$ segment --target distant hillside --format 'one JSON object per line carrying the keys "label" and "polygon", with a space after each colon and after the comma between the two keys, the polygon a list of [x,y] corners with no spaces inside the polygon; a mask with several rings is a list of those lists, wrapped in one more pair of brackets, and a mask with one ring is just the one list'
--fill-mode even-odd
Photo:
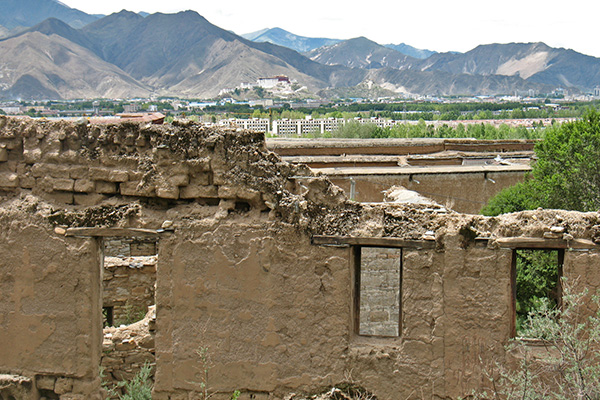
{"label": "distant hillside", "polygon": [[518,76],[529,81],[549,85],[567,87],[574,87],[584,90],[588,90],[600,84],[600,59],[578,53],[572,50],[550,47],[543,43],[511,43],[509,44],[499,44],[481,45],[470,51],[462,54],[438,53],[421,62],[418,66],[421,70],[440,70],[456,74],[461,73],[473,75],[494,75]]}
{"label": "distant hillside", "polygon": [[19,35],[29,32],[38,32],[48,36],[53,35],[58,35],[68,40],[85,48],[95,51],[93,42],[84,34],[79,30],[75,29],[58,19],[54,18],[48,18],[48,19],[32,27],[27,29]]}
{"label": "distant hillside", "polygon": [[319,48],[304,54],[311,59],[326,65],[340,65],[352,68],[356,68],[373,69],[386,67],[398,69],[403,69],[417,60],[392,49],[380,45],[364,37],[360,37],[343,41],[336,44]]}
{"label": "distant hillside", "polygon": [[120,98],[147,96],[151,93],[148,88],[137,82],[117,67],[102,60],[89,50],[56,35],[48,36],[38,32],[29,32],[17,37],[0,42],[0,98],[26,99],[92,98],[97,97]]}
{"label": "distant hillside", "polygon": [[553,90],[555,86],[529,82],[516,76],[454,74],[443,71],[422,71],[411,69],[400,70],[387,68],[370,71],[366,79],[370,79],[377,85],[397,93],[427,94],[439,96],[450,95],[477,95],[512,94],[516,91],[525,92],[532,88],[541,93],[547,93]]}
{"label": "distant hillside", "polygon": [[98,16],[90,15],[76,9],[71,8],[56,0],[0,0],[0,25],[9,30],[19,27],[31,27],[49,18],[57,18],[75,28],[80,28],[98,19]]}
{"label": "distant hillside", "polygon": [[403,54],[419,59],[425,59],[438,52],[424,49],[419,49],[409,45],[402,43],[400,44],[388,44],[384,45],[385,47],[396,50]]}
{"label": "distant hillside", "polygon": [[317,48],[334,44],[341,41],[337,39],[319,38],[313,38],[296,35],[280,28],[270,28],[251,33],[240,35],[244,38],[255,42],[267,42],[292,49],[301,53],[310,51]]}

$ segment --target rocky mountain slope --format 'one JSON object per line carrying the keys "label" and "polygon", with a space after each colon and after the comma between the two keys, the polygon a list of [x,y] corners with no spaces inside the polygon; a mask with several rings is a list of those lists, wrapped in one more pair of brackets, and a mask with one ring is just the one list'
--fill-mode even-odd
{"label": "rocky mountain slope", "polygon": [[462,54],[441,53],[433,55],[419,64],[420,70],[439,70],[454,73],[464,73],[472,75],[496,75],[517,76],[532,82],[565,87],[576,87],[583,90],[590,89],[600,84],[600,59],[562,48],[552,48],[543,43],[511,43],[509,44],[499,44],[481,45],[470,51]]}
{"label": "rocky mountain slope", "polygon": [[91,22],[97,20],[100,16],[90,15],[79,10],[71,8],[56,0],[0,0],[0,25],[9,30],[19,27],[31,27],[49,18],[56,18],[61,20],[75,28],[80,28]]}
{"label": "rocky mountain slope", "polygon": [[310,51],[317,48],[334,44],[339,42],[342,40],[336,39],[303,37],[305,36],[296,35],[278,27],[274,28],[268,28],[259,31],[241,35],[243,38],[256,42],[267,42],[292,49],[301,53]]}
{"label": "rocky mountain slope", "polygon": [[380,45],[364,37],[359,37],[352,39],[346,40],[333,45],[322,47],[304,54],[310,59],[326,65],[341,65],[352,68],[374,69],[387,67],[401,70],[409,67],[418,61],[395,50]]}
{"label": "rocky mountain slope", "polygon": [[44,99],[105,97],[114,98],[148,96],[151,92],[147,87],[133,79],[117,67],[102,60],[91,51],[57,35],[48,36],[38,32],[29,32],[14,38],[0,42],[0,98],[15,99]]}

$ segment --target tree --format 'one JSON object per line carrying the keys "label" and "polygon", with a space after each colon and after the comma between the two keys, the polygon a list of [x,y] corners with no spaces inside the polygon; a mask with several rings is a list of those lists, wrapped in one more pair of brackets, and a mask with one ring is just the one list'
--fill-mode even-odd
{"label": "tree", "polygon": [[532,171],[525,181],[502,191],[481,210],[484,215],[497,215],[502,213],[519,211],[541,207],[546,208],[585,211],[594,211],[600,208],[600,153],[600,112],[591,109],[579,120],[547,128],[544,140],[535,145],[535,152],[538,158],[532,167]]}

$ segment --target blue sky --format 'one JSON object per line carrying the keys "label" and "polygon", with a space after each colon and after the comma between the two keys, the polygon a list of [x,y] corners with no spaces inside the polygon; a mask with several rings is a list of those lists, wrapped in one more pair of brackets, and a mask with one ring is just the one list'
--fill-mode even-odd
{"label": "blue sky", "polygon": [[509,0],[497,1],[475,0],[425,0],[413,1],[371,0],[358,2],[302,0],[297,2],[232,0],[120,0],[91,1],[87,0],[60,0],[65,4],[89,13],[108,14],[122,10],[171,13],[191,9],[197,11],[215,25],[242,34],[270,27],[279,27],[299,35],[344,39],[363,36],[382,44],[403,42],[419,48],[425,48],[438,51],[468,51],[479,44],[542,41],[553,47],[571,48],[582,53],[600,57],[600,43],[598,31],[600,16],[600,2],[593,0],[572,0],[568,1],[548,0]]}

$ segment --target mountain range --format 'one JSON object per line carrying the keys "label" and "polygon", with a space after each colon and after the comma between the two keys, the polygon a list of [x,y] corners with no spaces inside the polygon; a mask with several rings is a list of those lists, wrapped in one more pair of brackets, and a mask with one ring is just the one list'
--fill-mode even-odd
{"label": "mountain range", "polygon": [[[69,8],[54,0],[2,0],[2,25],[6,28],[32,23],[22,17],[23,12],[15,9],[17,3],[27,3],[31,8],[63,10],[64,14],[49,18],[0,40],[0,98],[46,99],[147,97],[151,95],[202,98],[215,97],[223,88],[234,88],[244,82],[255,82],[259,77],[286,75],[312,93],[338,93],[357,87],[376,94],[381,92],[438,95],[512,93],[531,89],[546,93],[558,86],[579,90],[589,90],[600,83],[600,59],[567,50],[548,47],[542,43],[487,45],[480,46],[466,53],[434,53],[425,58],[414,57],[362,37],[327,44],[331,39],[300,37],[276,28],[248,35],[251,40],[217,27],[193,10],[171,14],[156,13],[145,16],[124,10],[101,18]],[[302,54],[296,50],[273,43],[276,37],[287,37],[292,47],[301,45],[306,49],[319,44],[325,44]]]}
{"label": "mountain range", "polygon": [[49,18],[55,18],[59,19],[75,28],[80,28],[100,18],[100,16],[88,14],[79,10],[71,8],[58,1],[52,0],[2,0],[0,3],[0,24],[5,30],[10,31],[16,28],[23,27],[31,27]]}

